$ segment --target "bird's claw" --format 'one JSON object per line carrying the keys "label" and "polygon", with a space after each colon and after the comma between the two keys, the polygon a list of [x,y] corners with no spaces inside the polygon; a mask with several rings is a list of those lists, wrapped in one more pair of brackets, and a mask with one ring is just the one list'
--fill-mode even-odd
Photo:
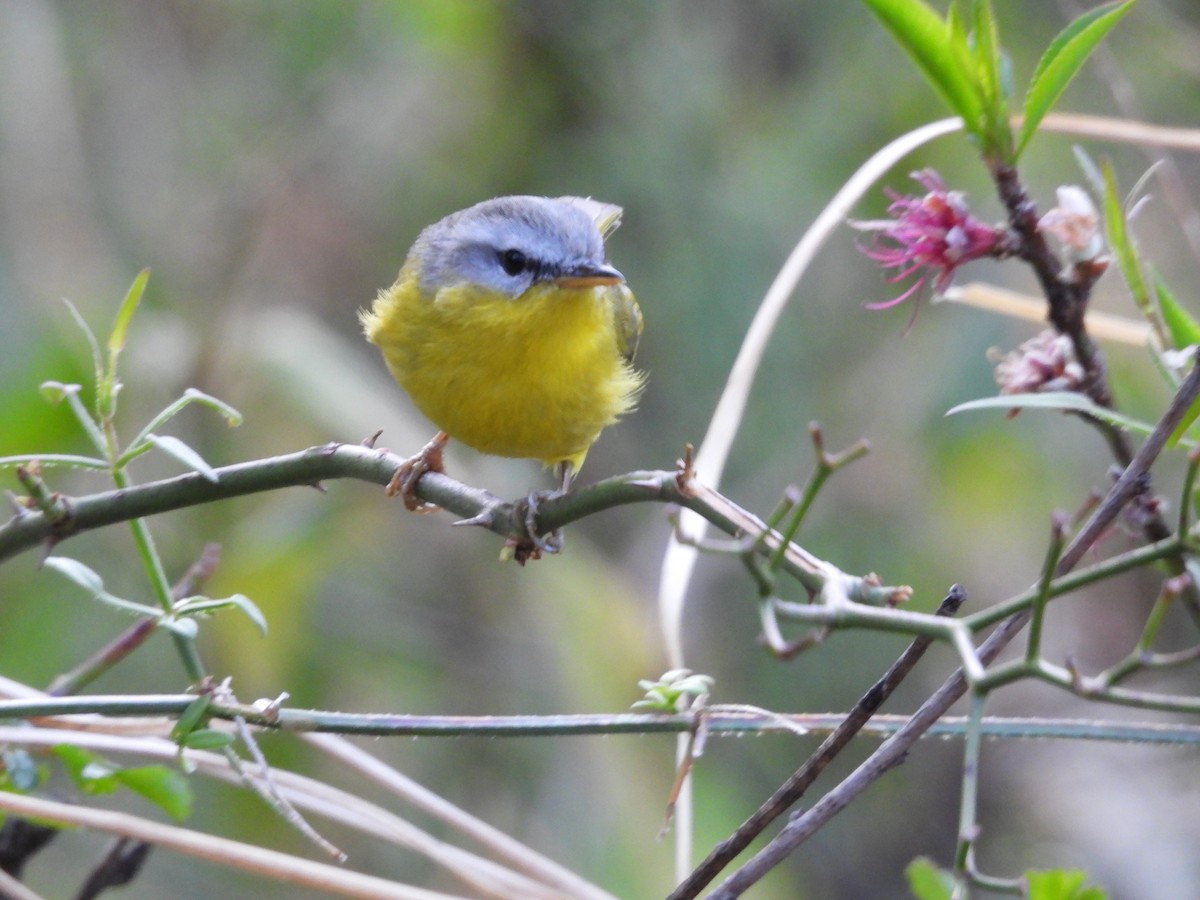
{"label": "bird's claw", "polygon": [[404,461],[395,471],[385,490],[389,498],[400,494],[407,510],[424,513],[438,511],[440,507],[422,500],[415,493],[418,482],[428,472],[444,473],[444,449],[448,438],[445,432],[440,432],[415,455]]}
{"label": "bird's claw", "polygon": [[544,554],[555,554],[561,552],[564,546],[564,539],[560,528],[546,534],[539,534],[537,519],[541,503],[564,495],[564,491],[535,490],[517,504],[516,512],[521,517],[526,535],[519,538],[508,538],[503,555],[512,558],[522,565],[529,559],[538,559]]}

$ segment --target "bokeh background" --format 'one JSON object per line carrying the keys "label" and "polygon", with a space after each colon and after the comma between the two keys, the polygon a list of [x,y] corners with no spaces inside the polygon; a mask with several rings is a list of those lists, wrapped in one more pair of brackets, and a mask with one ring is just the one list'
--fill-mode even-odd
{"label": "bokeh background", "polygon": [[[838,187],[879,145],[944,112],[864,7],[841,0],[645,2],[234,2],[5,0],[0,6],[0,454],[87,450],[67,411],[39,398],[42,380],[87,382],[87,348],[60,300],[68,297],[100,333],[138,270],[154,270],[126,355],[120,424],[127,437],[189,385],[219,396],[246,414],[240,429],[193,408],[172,429],[217,465],[385,432],[381,444],[409,453],[432,434],[359,335],[354,313],[391,280],[421,226],[480,199],[506,193],[589,194],[627,209],[609,252],[638,295],[647,321],[639,358],[651,378],[639,412],[601,437],[582,477],[671,466],[686,442],[699,442],[753,310],[790,248]],[[174,577],[212,540],[224,548],[210,595],[249,594],[271,622],[266,640],[233,613],[205,625],[203,655],[245,700],[290,691],[294,705],[368,712],[489,714],[623,711],[666,666],[654,594],[669,527],[660,506],[623,507],[569,528],[566,554],[522,569],[499,563],[495,537],[450,528],[448,515],[410,516],[373,486],[341,481],[322,494],[298,488],[154,518],[151,525]],[[906,334],[911,307],[872,313],[863,304],[895,295],[843,229],[806,276],[771,343],[722,490],[762,514],[811,467],[806,423],[820,420],[833,449],[865,436],[874,451],[828,486],[800,537],[809,549],[849,570],[915,586],[914,609],[931,610],[952,582],[965,584],[975,609],[1022,589],[1037,577],[1053,509],[1077,510],[1091,490],[1106,488],[1110,459],[1085,425],[1056,415],[942,417],[950,405],[994,392],[988,347],[1013,348],[1037,329],[958,307],[928,306]],[[661,897],[672,885],[671,841],[656,841],[672,776],[673,739],[664,737],[372,740],[372,753],[623,897]],[[984,749],[982,867],[993,872],[1075,864],[1119,896],[1176,897],[1200,894],[1195,751],[995,742]],[[957,818],[960,744],[927,743],[754,891],[760,897],[902,897],[904,865],[922,853],[949,864]],[[845,710],[903,648],[899,637],[843,633],[787,664],[759,648],[753,586],[735,559],[702,559],[685,618],[687,664],[716,678],[716,699],[788,711]],[[1062,107],[1188,125],[1200,107],[1200,14],[1191,0],[1144,0],[1111,38],[1109,69],[1088,68]],[[4,674],[40,686],[127,624],[25,555],[0,568],[0,654]],[[696,770],[697,857],[732,830],[815,745],[815,739],[713,740]],[[1125,654],[1157,586],[1152,574],[1116,581],[1053,609],[1049,653],[1094,671]],[[296,896],[291,890],[158,851],[127,897]],[[195,827],[300,853],[312,852],[251,795],[199,781]],[[1194,309],[1197,257],[1160,194],[1138,218],[1139,242]],[[997,3],[1018,86],[1074,9],[1067,3]],[[953,135],[911,157],[889,181],[907,191],[909,170],[934,165],[989,220],[1002,215],[968,142]],[[113,593],[147,599],[128,532],[116,527],[61,548],[100,570]],[[187,686],[169,641],[159,638],[93,687],[100,692],[171,692]],[[66,896],[105,844],[94,835],[67,835],[30,867],[29,882],[50,896]],[[457,445],[448,455],[452,474],[514,498],[548,482],[532,462],[485,459]],[[1129,413],[1153,418],[1168,396],[1142,350],[1110,348],[1116,394]],[[441,889],[461,889],[419,858],[327,829],[359,868]],[[1041,207],[1050,208],[1056,184],[1082,182],[1069,139],[1045,134],[1026,155],[1024,174]],[[1119,715],[1024,685],[999,694],[989,713]],[[287,737],[265,737],[271,760],[363,789]],[[952,669],[951,655],[935,650],[889,707],[908,711]],[[1130,188],[1149,165],[1142,150],[1085,142]],[[1019,264],[977,266],[966,274],[1029,291],[1033,280]],[[62,472],[52,485],[76,494],[104,488],[100,478]],[[1116,275],[1102,282],[1099,305],[1130,311]],[[863,740],[820,783],[826,788],[873,748]],[[134,469],[143,482],[178,470],[151,454]],[[1177,462],[1158,481],[1169,498],[1178,493]],[[856,214],[877,217],[887,202],[877,191]],[[1185,187],[1197,185],[1195,160],[1177,159]]]}

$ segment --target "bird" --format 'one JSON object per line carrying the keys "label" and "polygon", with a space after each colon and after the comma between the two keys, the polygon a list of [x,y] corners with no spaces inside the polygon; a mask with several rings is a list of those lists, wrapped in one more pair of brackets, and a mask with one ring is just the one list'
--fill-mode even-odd
{"label": "bird", "polygon": [[[416,406],[439,430],[431,442],[397,468],[387,491],[401,494],[409,510],[432,509],[415,496],[416,483],[427,471],[444,471],[443,449],[451,438],[488,455],[539,460],[559,475],[559,493],[566,493],[601,431],[635,408],[646,376],[632,365],[643,326],[642,312],[623,275],[606,260],[605,241],[621,222],[622,207],[588,198],[515,195],[489,199],[449,215],[424,229],[411,247],[393,286],[379,292],[370,309],[358,311],[366,338],[380,349],[388,369]],[[545,541],[535,536],[536,504],[555,492],[533,491],[526,500],[526,525],[536,550],[554,552],[562,546],[557,532]]]}

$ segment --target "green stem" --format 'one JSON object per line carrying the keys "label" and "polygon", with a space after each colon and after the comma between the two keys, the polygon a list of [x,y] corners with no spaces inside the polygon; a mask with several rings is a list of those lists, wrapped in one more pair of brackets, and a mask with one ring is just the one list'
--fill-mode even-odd
{"label": "green stem", "polygon": [[983,711],[987,695],[977,689],[971,692],[967,727],[964,744],[964,755],[958,836],[954,868],[960,874],[967,872],[971,861],[971,854],[979,829],[977,821],[978,776],[981,745]]}
{"label": "green stem", "polygon": [[[339,733],[381,737],[511,737],[681,733],[697,727],[694,714],[625,713],[491,716],[360,714],[283,707],[274,711],[254,707],[213,701],[204,713],[217,721],[240,717],[256,727],[293,732]],[[1163,746],[1200,746],[1200,725],[1178,722],[1126,722],[1056,718],[984,717],[979,728],[985,738],[1038,739],[1125,743],[1132,742]],[[0,700],[0,718],[11,720],[82,714],[104,715],[112,719],[163,716],[174,720],[196,702],[195,694],[167,694],[159,695],[98,695]],[[838,713],[811,713],[783,716],[724,710],[718,705],[704,709],[704,730],[712,736],[736,736],[752,734],[795,734],[794,727],[806,728],[811,735],[825,735],[840,729],[848,717]],[[887,738],[906,724],[909,716],[876,714],[857,733],[876,738]],[[972,724],[963,716],[942,717],[925,732],[929,737],[964,738]]]}
{"label": "green stem", "polygon": [[[1054,598],[1076,591],[1083,587],[1179,554],[1189,549],[1186,542],[1175,534],[1156,543],[1143,546],[1103,561],[1095,565],[1058,577],[1051,582],[1048,598]],[[1029,607],[1037,599],[1041,585],[959,620],[973,632],[985,629]]]}
{"label": "green stem", "polygon": [[1026,651],[1026,662],[1034,662],[1040,655],[1040,646],[1045,609],[1049,596],[1054,573],[1065,543],[1065,523],[1057,519],[1052,528],[1051,540],[1047,552],[1042,574],[1037,591],[1033,599],[1032,613]]}
{"label": "green stem", "polygon": [[[148,576],[153,594],[166,616],[173,613],[173,600],[171,587],[151,533],[144,518],[134,517],[129,523],[139,557]],[[204,679],[206,672],[194,640],[172,631],[171,636],[189,679],[194,683],[198,683]],[[125,471],[115,468],[111,474],[119,492],[128,490],[130,486]]]}

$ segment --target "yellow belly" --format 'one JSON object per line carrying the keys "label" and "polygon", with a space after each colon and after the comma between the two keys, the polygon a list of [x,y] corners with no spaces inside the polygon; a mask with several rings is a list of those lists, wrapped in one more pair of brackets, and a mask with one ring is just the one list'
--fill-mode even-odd
{"label": "yellow belly", "polygon": [[443,289],[433,298],[422,297],[414,279],[403,273],[394,287],[380,293],[371,311],[361,315],[368,338],[381,349],[390,370],[424,415],[451,437],[487,454],[541,459],[547,466],[569,461],[576,472],[600,431],[633,407],[644,379],[626,360],[631,322],[620,318],[637,308],[625,285],[570,289],[548,284],[537,285],[515,300],[462,285]]}

